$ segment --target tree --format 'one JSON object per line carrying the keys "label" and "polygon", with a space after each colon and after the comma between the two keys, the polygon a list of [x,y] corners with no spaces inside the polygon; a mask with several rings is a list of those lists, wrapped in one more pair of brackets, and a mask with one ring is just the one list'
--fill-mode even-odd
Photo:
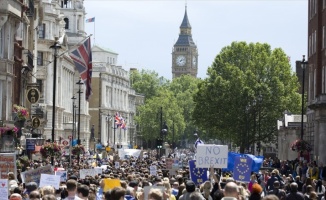
{"label": "tree", "polygon": [[137,112],[140,114],[135,117],[135,121],[139,124],[141,124],[142,136],[144,140],[151,140],[153,141],[159,137],[161,137],[160,132],[161,134],[161,121],[160,117],[161,111],[161,106],[163,111],[162,113],[163,117],[163,121],[165,121],[169,129],[168,135],[166,137],[166,141],[171,141],[172,139],[171,129],[174,121],[175,138],[179,138],[179,133],[183,133],[185,125],[182,113],[182,108],[178,106],[176,99],[171,91],[170,91],[165,88],[161,87],[158,91],[157,95],[147,100],[147,102],[143,105],[139,106]]}
{"label": "tree", "polygon": [[130,78],[131,86],[136,92],[145,95],[145,99],[147,102],[147,100],[152,98],[157,95],[158,95],[158,89],[162,86],[168,84],[168,81],[162,77],[159,77],[158,73],[154,71],[146,70],[142,69],[141,72],[135,70],[130,74]]}
{"label": "tree", "polygon": [[[209,128],[215,135],[218,139],[230,141],[242,147],[242,152],[245,147],[258,141],[269,142],[275,140],[276,121],[286,109],[295,112],[300,112],[300,95],[297,93],[298,89],[298,79],[292,71],[286,55],[281,48],[277,48],[272,50],[269,44],[238,42],[233,42],[230,46],[224,47],[216,57],[212,65],[208,70],[208,78],[198,84],[198,92],[194,95],[195,108],[193,114],[196,126]],[[261,94],[262,100],[257,100]],[[260,123],[260,129],[257,127]]]}
{"label": "tree", "polygon": [[182,113],[185,123],[185,128],[183,136],[187,138],[188,138],[193,135],[193,134],[196,129],[196,127],[193,122],[192,118],[192,114],[194,109],[194,105],[193,96],[197,91],[198,90],[197,86],[200,81],[201,83],[201,79],[196,78],[189,75],[183,75],[181,76],[173,79],[171,83],[168,87],[168,88],[174,95],[177,101],[177,105],[181,108],[183,112]]}

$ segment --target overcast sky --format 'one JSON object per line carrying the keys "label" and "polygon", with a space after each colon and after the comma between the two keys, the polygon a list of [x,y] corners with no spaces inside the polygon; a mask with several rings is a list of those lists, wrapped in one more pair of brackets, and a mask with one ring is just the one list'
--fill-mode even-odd
{"label": "overcast sky", "polygon": [[[230,45],[234,41],[269,43],[273,48],[281,47],[290,58],[293,71],[296,60],[301,60],[303,54],[307,54],[307,48],[308,0],[187,0],[187,6],[188,17],[192,28],[192,36],[197,46],[199,55],[198,62],[198,77],[205,78],[207,69],[212,63],[215,57],[223,47]],[[118,64],[127,70],[132,67],[154,70],[167,79],[172,79],[171,69],[172,65],[172,48],[178,38],[179,30],[185,11],[185,0],[85,0],[84,4],[87,14],[85,19],[95,17],[95,23],[86,23],[86,32],[92,35],[92,44],[95,36],[95,43],[118,53]]]}

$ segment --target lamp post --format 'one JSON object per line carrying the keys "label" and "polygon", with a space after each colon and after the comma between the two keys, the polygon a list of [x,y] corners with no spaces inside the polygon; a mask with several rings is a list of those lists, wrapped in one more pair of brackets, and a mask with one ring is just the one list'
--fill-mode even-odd
{"label": "lamp post", "polygon": [[115,129],[116,131],[116,125],[114,121],[113,123],[114,137],[114,142],[113,146],[115,149],[116,138],[116,134]]}
{"label": "lamp post", "polygon": [[107,146],[109,146],[110,138],[109,131],[110,127],[110,123],[109,122],[111,121],[111,117],[109,113],[106,117],[107,121],[107,133],[108,139],[107,144],[108,142]]}
{"label": "lamp post", "polygon": [[75,120],[76,122],[75,115],[75,102],[76,98],[74,95],[71,99],[73,100],[73,104],[71,105],[73,105],[72,109],[73,121],[72,134],[72,138],[71,136],[73,142],[73,138],[75,130]]}
{"label": "lamp post", "polygon": [[249,153],[249,147],[250,149],[249,140],[249,115],[250,105],[247,105],[246,108],[246,130],[245,145],[245,153]]}
{"label": "lamp post", "polygon": [[303,122],[304,112],[304,94],[305,88],[304,90],[305,80],[305,70],[308,64],[307,60],[306,62],[305,59],[305,55],[303,55],[303,60],[302,58],[301,66],[303,71],[302,76],[302,102],[301,119],[301,132],[300,139],[303,140],[304,128]]}
{"label": "lamp post", "polygon": [[[54,53],[53,70],[53,100],[52,119],[52,138],[52,143],[54,143],[55,127],[55,115],[56,97],[56,85],[57,67],[57,63],[58,49],[62,48],[61,47],[58,42],[57,37],[54,43],[50,48],[54,49]],[[54,158],[55,157],[51,156],[51,164],[53,167],[54,163]]]}
{"label": "lamp post", "polygon": [[81,103],[81,95],[83,92],[81,90],[81,85],[83,85],[83,81],[81,79],[75,84],[77,84],[79,88],[78,92],[77,92],[79,96],[78,103],[78,128],[77,133],[78,131],[78,137],[77,144],[80,145],[80,119]]}
{"label": "lamp post", "polygon": [[72,161],[72,153],[71,151],[73,144],[75,129],[75,120],[76,122],[75,113],[75,102],[76,98],[74,95],[71,99],[73,100],[73,105],[72,103],[73,107],[72,106],[73,119],[72,132],[70,144],[69,160],[69,166],[73,166],[71,165]]}
{"label": "lamp post", "polygon": [[258,142],[257,147],[258,155],[260,155],[261,147],[261,119],[260,114],[261,116],[261,110],[262,96],[260,93],[258,96],[259,109],[258,107],[259,111],[258,109]]}
{"label": "lamp post", "polygon": [[[256,99],[254,99],[252,105],[253,103],[253,107],[254,111],[253,110],[254,114],[254,139],[256,136]],[[253,149],[252,152],[254,155],[255,153],[255,143],[252,145],[254,145],[252,149]]]}
{"label": "lamp post", "polygon": [[[81,142],[80,139],[80,124],[81,120],[80,120],[81,104],[81,93],[84,93],[81,90],[81,85],[83,85],[83,81],[81,79],[76,83],[79,87],[79,88],[78,92],[77,92],[79,96],[78,103],[78,128],[77,126],[78,130],[78,136],[77,143],[79,146]],[[80,161],[80,154],[77,155],[78,161],[78,165]]]}

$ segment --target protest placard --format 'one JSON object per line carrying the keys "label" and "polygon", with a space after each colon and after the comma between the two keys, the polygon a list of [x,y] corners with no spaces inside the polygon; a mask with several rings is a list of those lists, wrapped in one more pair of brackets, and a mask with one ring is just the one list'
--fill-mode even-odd
{"label": "protest placard", "polygon": [[47,166],[36,168],[38,169],[29,170],[21,173],[21,178],[23,183],[36,182],[38,185],[40,182],[41,173],[42,174],[54,174],[54,171],[51,165],[47,165]]}
{"label": "protest placard", "polygon": [[94,167],[95,171],[96,171],[96,175],[101,174],[102,174],[103,170],[103,168],[101,167]]}
{"label": "protest placard", "polygon": [[0,200],[8,200],[9,191],[8,184],[8,179],[0,179]]}
{"label": "protest placard", "polygon": [[208,168],[212,167],[217,168],[226,168],[228,164],[228,146],[226,145],[203,144],[202,144],[197,146],[196,162],[196,166],[200,168]]}
{"label": "protest placard", "polygon": [[148,195],[150,190],[153,189],[158,189],[162,191],[162,194],[164,194],[165,188],[164,186],[146,186],[143,188],[144,192],[144,200],[148,200]]}
{"label": "protest placard", "polygon": [[16,160],[16,154],[10,153],[0,153],[0,170],[1,174],[0,178],[3,179],[8,179],[8,172],[12,172],[16,175],[14,176],[17,177]]}
{"label": "protest placard", "polygon": [[107,191],[114,188],[115,187],[119,187],[121,186],[120,181],[119,179],[103,179],[104,183],[104,187],[103,189],[105,193]]}
{"label": "protest placard", "polygon": [[98,169],[80,169],[80,178],[83,179],[87,176],[95,177],[93,176],[98,175]]}
{"label": "protest placard", "polygon": [[252,159],[249,157],[242,157],[239,156],[235,157],[233,174],[233,178],[238,181],[245,182],[250,182],[251,170],[252,163]]}
{"label": "protest placard", "polygon": [[66,182],[67,180],[67,171],[57,171],[56,170],[55,175],[60,176],[60,182]]}
{"label": "protest placard", "polygon": [[172,165],[174,161],[172,158],[166,158],[165,161],[166,165],[166,169],[171,170],[172,169]]}
{"label": "protest placard", "polygon": [[41,174],[39,187],[42,188],[40,187],[47,186],[53,186],[54,188],[58,190],[59,189],[60,181],[60,176],[47,174]]}
{"label": "protest placard", "polygon": [[157,174],[157,166],[153,165],[151,165],[150,168],[150,175],[156,176]]}

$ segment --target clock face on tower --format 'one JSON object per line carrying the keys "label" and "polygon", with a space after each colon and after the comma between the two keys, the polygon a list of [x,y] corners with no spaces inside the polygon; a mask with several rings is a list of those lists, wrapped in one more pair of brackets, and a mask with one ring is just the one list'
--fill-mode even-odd
{"label": "clock face on tower", "polygon": [[186,63],[186,57],[182,55],[179,55],[176,59],[176,64],[179,66],[184,66]]}

